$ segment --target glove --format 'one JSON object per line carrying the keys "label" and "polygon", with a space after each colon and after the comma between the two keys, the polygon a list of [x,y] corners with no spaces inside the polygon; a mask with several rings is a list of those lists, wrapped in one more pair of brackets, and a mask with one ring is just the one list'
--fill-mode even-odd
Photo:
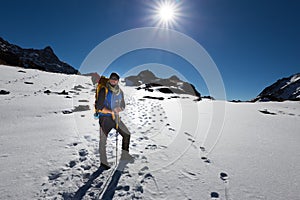
{"label": "glove", "polygon": [[95,112],[94,115],[94,119],[99,119],[100,115],[98,112]]}

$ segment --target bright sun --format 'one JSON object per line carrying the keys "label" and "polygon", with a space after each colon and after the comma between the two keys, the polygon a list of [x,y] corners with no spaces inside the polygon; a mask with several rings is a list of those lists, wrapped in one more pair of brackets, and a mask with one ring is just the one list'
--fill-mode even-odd
{"label": "bright sun", "polygon": [[168,4],[164,4],[166,5],[162,5],[159,10],[159,15],[161,19],[161,20],[166,21],[168,21],[174,19],[175,10],[173,6],[172,8],[172,5]]}
{"label": "bright sun", "polygon": [[155,15],[155,20],[158,26],[170,28],[175,26],[177,24],[179,15],[179,4],[177,1],[173,0],[160,0],[162,1],[157,1],[157,2],[154,7]]}

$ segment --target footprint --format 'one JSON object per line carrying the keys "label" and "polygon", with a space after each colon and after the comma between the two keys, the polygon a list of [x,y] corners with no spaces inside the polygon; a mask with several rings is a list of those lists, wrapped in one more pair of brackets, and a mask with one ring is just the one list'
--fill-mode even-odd
{"label": "footprint", "polygon": [[80,143],[77,142],[75,142],[71,144],[73,145],[71,146],[76,146]]}
{"label": "footprint", "polygon": [[0,155],[0,158],[5,158],[9,157],[9,154],[2,154],[4,155]]}
{"label": "footprint", "polygon": [[130,190],[130,186],[128,185],[124,186],[117,186],[115,190],[122,190],[126,191],[126,192]]}
{"label": "footprint", "polygon": [[72,160],[72,162],[71,160],[67,166],[71,168],[72,168],[77,164],[75,160]]}
{"label": "footprint", "polygon": [[180,173],[185,177],[192,180],[197,180],[198,178],[196,174],[196,173],[191,172],[186,170],[181,170]]}
{"label": "footprint", "polygon": [[194,137],[192,135],[186,132],[183,133],[190,137]]}
{"label": "footprint", "polygon": [[147,157],[143,156],[141,158],[141,162],[144,163],[148,163]]}
{"label": "footprint", "polygon": [[138,175],[142,176],[143,175],[146,173],[144,172],[150,169],[146,166],[141,169],[140,170],[138,173]]}
{"label": "footprint", "polygon": [[140,182],[141,184],[148,181],[149,180],[150,180],[154,179],[153,175],[150,173],[146,173],[148,174],[145,174],[143,178]]}
{"label": "footprint", "polygon": [[171,128],[168,129],[171,131],[175,131],[175,129]]}
{"label": "footprint", "polygon": [[86,149],[83,149],[79,150],[79,154],[82,158],[83,157],[88,155],[88,151]]}
{"label": "footprint", "polygon": [[201,146],[200,145],[200,149],[203,153],[204,152],[206,151],[205,147]]}
{"label": "footprint", "polygon": [[189,138],[187,139],[193,143],[195,142],[195,140],[191,138]]}
{"label": "footprint", "polygon": [[206,158],[208,157],[203,156],[203,157],[200,158],[205,162],[209,164],[211,163],[210,159]]}
{"label": "footprint", "polygon": [[145,192],[144,191],[142,186],[141,185],[137,185],[135,189],[133,190],[140,193],[141,193]]}
{"label": "footprint", "polygon": [[53,173],[52,171],[48,177],[49,181],[54,180],[59,178],[62,174],[61,172],[54,171]]}
{"label": "footprint", "polygon": [[91,168],[91,166],[87,165],[81,165],[81,168],[85,170],[90,170]]}
{"label": "footprint", "polygon": [[216,192],[211,192],[211,199],[216,200],[220,199],[219,198],[219,194]]}
{"label": "footprint", "polygon": [[145,149],[156,150],[157,149],[157,145],[153,144],[154,145],[150,145],[150,144],[146,146]]}
{"label": "footprint", "polygon": [[92,136],[87,135],[83,137],[89,142],[92,142],[91,137]]}
{"label": "footprint", "polygon": [[220,177],[223,181],[227,181],[229,177],[228,177],[227,173],[222,172],[220,173]]}

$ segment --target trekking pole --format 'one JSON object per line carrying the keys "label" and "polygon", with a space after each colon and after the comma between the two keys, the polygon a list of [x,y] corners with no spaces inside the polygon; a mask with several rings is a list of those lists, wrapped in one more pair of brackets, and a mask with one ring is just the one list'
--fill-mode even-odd
{"label": "trekking pole", "polygon": [[118,156],[118,131],[116,131],[116,164],[117,166]]}
{"label": "trekking pole", "polygon": [[118,135],[119,121],[119,115],[115,113],[116,128],[116,164],[117,166],[118,158]]}

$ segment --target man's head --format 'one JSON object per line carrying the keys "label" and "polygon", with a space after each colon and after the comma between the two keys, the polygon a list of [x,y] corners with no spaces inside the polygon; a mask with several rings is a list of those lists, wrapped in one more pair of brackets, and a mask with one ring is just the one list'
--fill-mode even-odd
{"label": "man's head", "polygon": [[114,86],[118,85],[119,79],[120,78],[118,74],[114,72],[112,73],[111,74],[109,78],[109,81],[112,86]]}

